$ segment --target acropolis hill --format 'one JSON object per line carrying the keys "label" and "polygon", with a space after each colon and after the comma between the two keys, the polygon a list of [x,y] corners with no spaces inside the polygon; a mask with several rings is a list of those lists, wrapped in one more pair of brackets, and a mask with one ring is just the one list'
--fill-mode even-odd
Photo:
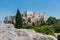
{"label": "acropolis hill", "polygon": [[0,23],[0,40],[57,40],[54,36],[50,35],[45,35],[41,33],[38,33],[33,30],[29,29],[18,29],[14,28],[14,25],[10,24]]}
{"label": "acropolis hill", "polygon": [[[49,16],[45,13],[37,12],[29,11],[30,10],[26,11],[25,11],[23,15],[22,13],[23,23],[29,23],[30,24],[40,22],[43,20],[43,21],[47,21],[48,17]],[[4,22],[7,23],[10,21],[11,23],[13,21],[15,24],[15,16],[9,16],[5,17],[5,18]],[[30,21],[29,22],[29,20],[30,20]]]}

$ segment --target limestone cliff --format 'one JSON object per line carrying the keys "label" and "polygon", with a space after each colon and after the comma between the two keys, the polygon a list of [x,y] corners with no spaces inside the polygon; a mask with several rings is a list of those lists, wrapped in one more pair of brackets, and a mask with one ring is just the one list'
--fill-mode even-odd
{"label": "limestone cliff", "polygon": [[57,40],[54,36],[50,35],[43,35],[42,33],[38,33],[33,30],[29,29],[15,29],[13,25],[11,24],[3,24],[5,23],[1,24],[0,22],[0,40]]}

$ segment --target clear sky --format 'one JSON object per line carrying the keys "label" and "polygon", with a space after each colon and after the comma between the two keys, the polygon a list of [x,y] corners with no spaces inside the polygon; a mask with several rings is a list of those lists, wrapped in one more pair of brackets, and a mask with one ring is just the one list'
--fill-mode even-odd
{"label": "clear sky", "polygon": [[0,21],[3,21],[4,17],[14,15],[16,14],[16,10],[19,8],[21,13],[24,13],[25,10],[30,10],[36,12],[46,12],[48,16],[53,16],[57,18],[60,18],[60,0],[0,0]]}

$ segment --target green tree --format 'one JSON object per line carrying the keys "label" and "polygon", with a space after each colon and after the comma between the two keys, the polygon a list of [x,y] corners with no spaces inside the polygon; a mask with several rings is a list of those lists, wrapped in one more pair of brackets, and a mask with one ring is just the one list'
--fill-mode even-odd
{"label": "green tree", "polygon": [[47,34],[48,36],[48,34],[53,35],[54,35],[54,31],[55,32],[53,27],[49,25],[45,25],[40,28],[41,33]]}
{"label": "green tree", "polygon": [[53,25],[53,26],[55,29],[56,34],[57,33],[60,33],[60,21],[58,21],[58,22]]}
{"label": "green tree", "polygon": [[16,23],[15,24],[15,28],[19,28],[18,29],[22,28],[23,23],[22,20],[22,16],[18,8],[16,15],[16,20],[15,18]]}
{"label": "green tree", "polygon": [[51,25],[56,23],[57,21],[58,20],[54,17],[49,17],[47,21],[48,24]]}
{"label": "green tree", "polygon": [[60,19],[57,19],[57,23],[60,22]]}

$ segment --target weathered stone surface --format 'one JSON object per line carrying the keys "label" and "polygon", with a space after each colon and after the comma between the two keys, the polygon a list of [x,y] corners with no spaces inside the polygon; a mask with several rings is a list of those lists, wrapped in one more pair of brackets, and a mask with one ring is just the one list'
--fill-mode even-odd
{"label": "weathered stone surface", "polygon": [[13,25],[11,24],[6,24],[2,23],[2,25],[0,22],[0,31],[4,30],[5,31],[14,31],[15,29]]}
{"label": "weathered stone surface", "polygon": [[0,40],[57,40],[54,36],[50,35],[43,35],[42,33],[38,33],[33,30],[29,29],[15,29],[13,25],[11,24],[0,24]]}

